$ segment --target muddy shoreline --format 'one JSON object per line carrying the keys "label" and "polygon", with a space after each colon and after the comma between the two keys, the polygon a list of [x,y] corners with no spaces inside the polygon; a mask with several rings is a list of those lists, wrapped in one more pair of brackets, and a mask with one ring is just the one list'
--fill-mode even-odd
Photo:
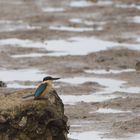
{"label": "muddy shoreline", "polygon": [[[135,135],[138,135],[139,140],[140,126],[140,72],[135,70],[135,66],[138,61],[140,61],[140,29],[139,15],[140,9],[140,4],[139,0],[132,1],[116,0],[106,2],[102,0],[92,1],[93,0],[86,1],[83,5],[82,1],[78,3],[74,0],[58,0],[54,1],[50,0],[30,0],[16,0],[12,1],[8,0],[0,1],[0,80],[4,81],[7,85],[7,87],[0,88],[0,92],[3,97],[13,93],[21,94],[26,92],[31,94],[42,79],[44,75],[60,76],[62,80],[55,83],[55,87],[65,104],[65,114],[69,117],[70,129],[70,137],[72,138],[73,132],[78,134],[86,132],[99,132],[98,139],[108,140],[109,138],[113,139],[134,139]],[[95,47],[99,51],[90,51]],[[80,51],[85,47],[90,50]],[[72,47],[73,51],[72,51],[66,46]],[[93,45],[89,42],[93,40]],[[107,46],[103,50],[102,47]],[[52,50],[50,46],[54,47]],[[65,50],[65,46],[68,48]],[[59,49],[57,49],[57,44]]]}

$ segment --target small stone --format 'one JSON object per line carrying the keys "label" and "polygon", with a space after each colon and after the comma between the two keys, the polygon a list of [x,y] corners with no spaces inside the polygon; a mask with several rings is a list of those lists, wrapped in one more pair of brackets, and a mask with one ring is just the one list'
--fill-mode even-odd
{"label": "small stone", "polygon": [[0,123],[5,123],[7,120],[2,116],[0,116]]}
{"label": "small stone", "polygon": [[105,60],[105,58],[101,56],[95,60],[98,62],[104,62]]}
{"label": "small stone", "polygon": [[24,127],[26,125],[27,121],[27,117],[22,117],[21,121],[19,122],[19,126],[22,127]]}
{"label": "small stone", "polygon": [[41,134],[45,133],[45,129],[43,128],[37,128],[36,132],[37,134]]}
{"label": "small stone", "polygon": [[5,83],[2,81],[0,81],[0,87],[6,87],[7,86],[6,83]]}
{"label": "small stone", "polygon": [[87,116],[83,116],[83,119],[87,118]]}
{"label": "small stone", "polygon": [[138,61],[135,66],[136,71],[140,71],[140,61]]}

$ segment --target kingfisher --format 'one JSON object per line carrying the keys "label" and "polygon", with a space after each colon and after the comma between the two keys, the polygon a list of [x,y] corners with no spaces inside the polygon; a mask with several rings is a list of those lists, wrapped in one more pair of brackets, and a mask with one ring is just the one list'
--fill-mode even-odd
{"label": "kingfisher", "polygon": [[53,87],[53,80],[57,80],[61,78],[54,78],[50,76],[46,76],[48,77],[44,77],[42,82],[38,87],[34,93],[35,94],[28,95],[23,97],[23,98],[27,98],[33,96],[34,96],[34,99],[37,99],[44,98],[46,95],[47,94],[52,92],[55,91]]}

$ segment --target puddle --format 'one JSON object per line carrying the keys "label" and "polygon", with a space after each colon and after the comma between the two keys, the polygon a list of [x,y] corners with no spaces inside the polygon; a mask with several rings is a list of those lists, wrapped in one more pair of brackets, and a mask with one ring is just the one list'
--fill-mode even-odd
{"label": "puddle", "polygon": [[36,41],[28,40],[29,39],[24,40],[16,38],[11,38],[7,39],[1,39],[0,41],[0,45],[6,45],[17,46],[26,47],[41,48],[45,48],[46,46],[46,44]]}
{"label": "puddle", "polygon": [[24,69],[10,70],[0,69],[0,80],[5,81],[3,82],[12,81],[42,81],[43,77],[47,76],[45,75],[47,74],[43,74],[41,71],[34,69]]}
{"label": "puddle", "polygon": [[136,23],[140,24],[140,16],[137,16],[133,17],[133,22]]}
{"label": "puddle", "polygon": [[70,7],[78,7],[76,8],[84,7],[88,7],[96,5],[99,6],[109,6],[113,4],[113,2],[109,0],[99,0],[96,2],[92,1],[94,2],[91,2],[87,0],[72,0],[70,4]]}
{"label": "puddle", "polygon": [[136,42],[139,43],[140,43],[140,36],[137,36],[136,38]]}
{"label": "puddle", "polygon": [[[106,108],[101,108],[99,109],[95,112],[100,113],[131,113],[131,111],[123,111],[114,109]],[[92,113],[96,113],[94,112],[89,112]]]}
{"label": "puddle", "polygon": [[135,69],[131,69],[117,70],[110,70],[108,71],[104,69],[96,69],[98,70],[94,69],[96,70],[85,70],[86,73],[90,73],[99,74],[119,74],[125,72],[131,72],[135,71]]}
{"label": "puddle", "polygon": [[16,21],[4,20],[0,20],[0,32],[7,32],[21,30],[28,30],[39,29],[42,27],[35,26],[31,26],[28,24],[21,21]]}
{"label": "puddle", "polygon": [[[88,126],[95,123],[93,120],[87,120],[79,119],[77,120],[78,119],[74,120],[70,123],[70,127],[73,126],[73,127],[77,127],[82,126],[80,127],[84,126]],[[71,130],[71,129],[70,128],[70,130]]]}
{"label": "puddle", "polygon": [[75,105],[77,103],[82,101],[87,102],[101,102],[107,100],[113,99],[119,96],[117,95],[111,94],[118,91],[119,92],[137,93],[139,93],[140,91],[140,87],[125,87],[124,84],[126,84],[126,81],[112,79],[104,78],[81,77],[75,77],[73,78],[61,79],[58,81],[72,84],[81,84],[87,82],[96,82],[101,85],[105,87],[103,91],[101,91],[88,95],[61,95],[61,97],[65,104]]}
{"label": "puddle", "polygon": [[18,83],[14,82],[12,83],[7,83],[7,87],[10,88],[24,88],[22,89],[29,88],[35,88],[37,86],[31,85],[22,85]]}
{"label": "puddle", "polygon": [[[137,134],[133,136],[126,139],[127,140],[140,140],[140,134]],[[122,140],[123,140],[123,139],[122,138]]]}
{"label": "puddle", "polygon": [[122,80],[118,80],[105,78],[85,77],[75,77],[71,78],[61,79],[59,81],[71,84],[81,84],[87,82],[96,82],[101,85],[106,87],[105,88],[104,90],[106,90],[103,93],[105,92],[106,93],[121,92],[134,93],[140,93],[140,87],[128,87],[124,84],[127,84],[127,82]]}
{"label": "puddle", "polygon": [[[78,18],[73,18],[69,20],[69,21],[73,23],[77,23],[80,24],[78,23],[83,24],[90,26],[97,26],[99,28],[99,26],[101,26],[107,23],[105,22],[95,22],[90,20],[86,20]],[[101,28],[103,29],[103,27],[100,27]]]}
{"label": "puddle", "polygon": [[34,0],[35,3],[37,7],[40,7],[38,8],[42,10],[42,12],[46,12],[51,13],[52,12],[53,13],[57,12],[61,12],[65,11],[65,6],[66,8],[69,2],[68,1],[64,1],[60,0],[61,1],[54,2],[50,0],[51,1],[38,0]]}
{"label": "puddle", "polygon": [[[75,55],[86,55],[93,52],[96,52],[109,49],[112,48],[116,48],[121,46],[127,48],[135,50],[140,50],[139,44],[123,44],[107,41],[101,40],[94,37],[89,38],[85,37],[72,37],[74,38],[70,38],[67,40],[50,40],[42,42],[29,40],[25,40],[13,38],[7,39],[1,39],[0,41],[0,45],[7,45],[16,46],[27,47],[40,48],[44,48],[53,53],[48,53],[48,56],[58,56]],[[88,47],[87,45],[88,43]]]}
{"label": "puddle", "polygon": [[32,53],[28,54],[23,54],[17,55],[13,55],[10,57],[17,58],[25,58],[34,57],[38,57],[47,56],[47,54],[43,53]]}
{"label": "puddle", "polygon": [[77,23],[82,23],[83,20],[79,18],[73,18],[69,20],[70,22]]}
{"label": "puddle", "polygon": [[119,96],[117,95],[111,94],[115,92],[119,92],[136,93],[140,93],[140,87],[125,87],[124,84],[126,84],[126,81],[112,79],[104,78],[81,77],[75,77],[73,78],[61,79],[58,81],[72,84],[81,84],[87,82],[96,82],[101,85],[105,87],[103,91],[101,91],[88,95],[61,95],[61,97],[65,105],[66,104],[75,105],[77,103],[82,101],[87,102],[101,102],[107,100],[113,99]]}
{"label": "puddle", "polygon": [[82,101],[87,102],[101,102],[107,100],[113,99],[119,96],[117,95],[111,94],[115,92],[119,92],[136,93],[140,93],[140,87],[127,87],[123,84],[126,84],[126,81],[111,79],[106,78],[84,77],[74,77],[72,78],[61,79],[58,81],[72,84],[82,84],[86,82],[96,82],[101,85],[105,87],[103,91],[96,92],[92,94],[88,95],[61,95],[61,97],[65,104],[75,105],[77,103]]}
{"label": "puddle", "polygon": [[[26,47],[41,48],[45,48],[49,51],[55,51],[52,53],[47,54],[51,56],[56,56],[73,55],[87,55],[89,53],[98,51],[105,50],[109,48],[111,48],[117,43],[112,43],[108,41],[105,41],[94,38],[88,38],[84,37],[86,38],[71,38],[67,40],[50,40],[43,42],[34,41],[30,40],[25,40],[13,38],[7,39],[1,39],[0,41],[0,45],[6,45]],[[95,45],[96,47],[93,47],[93,43]],[[86,45],[89,44],[88,46]]]}
{"label": "puddle", "polygon": [[83,132],[73,132],[68,135],[69,137],[70,138],[76,140],[139,140],[140,138],[140,134],[134,134],[136,135],[132,134],[131,134],[123,138],[104,138],[104,134],[100,132],[94,131],[87,131]]}
{"label": "puddle", "polygon": [[135,94],[140,93],[140,87],[125,87],[125,86],[119,89],[120,92],[135,93],[137,93]]}
{"label": "puddle", "polygon": [[77,127],[75,128],[80,127],[82,127],[82,125],[78,124],[80,125],[76,124],[78,125],[75,124],[74,125],[70,125],[70,127]]}
{"label": "puddle", "polygon": [[[94,94],[86,95],[76,95],[78,96],[74,95],[60,95],[61,99],[62,99],[64,104],[74,105],[78,103],[78,102],[82,102],[82,101],[90,103],[88,102],[99,102],[106,101],[107,100],[116,98],[118,96],[112,95],[107,95],[95,93]],[[101,93],[103,93],[102,91]]]}
{"label": "puddle", "polygon": [[120,8],[134,8],[140,10],[140,5],[130,4],[115,4],[115,7]]}
{"label": "puddle", "polygon": [[95,4],[99,6],[109,6],[113,4],[113,1],[111,0],[98,0]]}
{"label": "puddle", "polygon": [[93,3],[89,1],[85,0],[72,0],[70,3],[70,7],[88,7],[93,5]]}
{"label": "puddle", "polygon": [[102,133],[101,135],[101,132],[92,131],[89,131],[85,132],[73,132],[68,135],[68,137],[72,138],[70,139],[79,140],[115,140],[113,139],[103,138],[102,134],[103,135]]}
{"label": "puddle", "polygon": [[81,37],[83,38],[77,37],[78,38],[74,37],[76,38],[71,38],[67,40],[54,40],[46,41],[47,45],[46,49],[50,50],[48,51],[53,51],[55,52],[48,54],[51,56],[56,56],[73,55],[86,55],[90,53],[99,51],[104,50],[111,48],[115,45],[117,44],[115,43],[114,43],[107,41],[100,40],[96,38],[92,37],[94,38]]}
{"label": "puddle", "polygon": [[61,26],[50,26],[49,29],[54,30],[64,31],[77,32],[91,31],[95,30],[94,29],[93,27],[81,27],[83,28],[79,27],[75,27]]}
{"label": "puddle", "polygon": [[52,7],[47,7],[49,8],[43,8],[43,11],[46,12],[62,12],[66,10],[63,8],[58,8],[54,7],[56,8]]}
{"label": "puddle", "polygon": [[82,24],[92,27],[92,30],[95,31],[99,31],[103,30],[103,25],[107,24],[104,22],[95,22],[90,20],[86,20],[78,18],[73,18],[69,20],[71,23],[80,24]]}
{"label": "puddle", "polygon": [[123,86],[121,85],[127,82],[119,80],[104,78],[98,78],[92,77],[94,78],[90,77],[72,77],[74,78],[70,78],[60,79],[59,81],[71,84],[82,84],[86,82],[96,82],[101,85],[106,87],[106,90],[114,92],[119,88],[121,87],[119,86]]}

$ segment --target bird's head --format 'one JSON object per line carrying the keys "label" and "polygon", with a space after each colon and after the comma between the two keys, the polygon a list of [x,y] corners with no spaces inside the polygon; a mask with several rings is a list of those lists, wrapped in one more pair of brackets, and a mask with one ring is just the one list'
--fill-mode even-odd
{"label": "bird's head", "polygon": [[43,82],[46,81],[51,81],[61,79],[59,78],[54,78],[50,76],[45,77],[43,78]]}

